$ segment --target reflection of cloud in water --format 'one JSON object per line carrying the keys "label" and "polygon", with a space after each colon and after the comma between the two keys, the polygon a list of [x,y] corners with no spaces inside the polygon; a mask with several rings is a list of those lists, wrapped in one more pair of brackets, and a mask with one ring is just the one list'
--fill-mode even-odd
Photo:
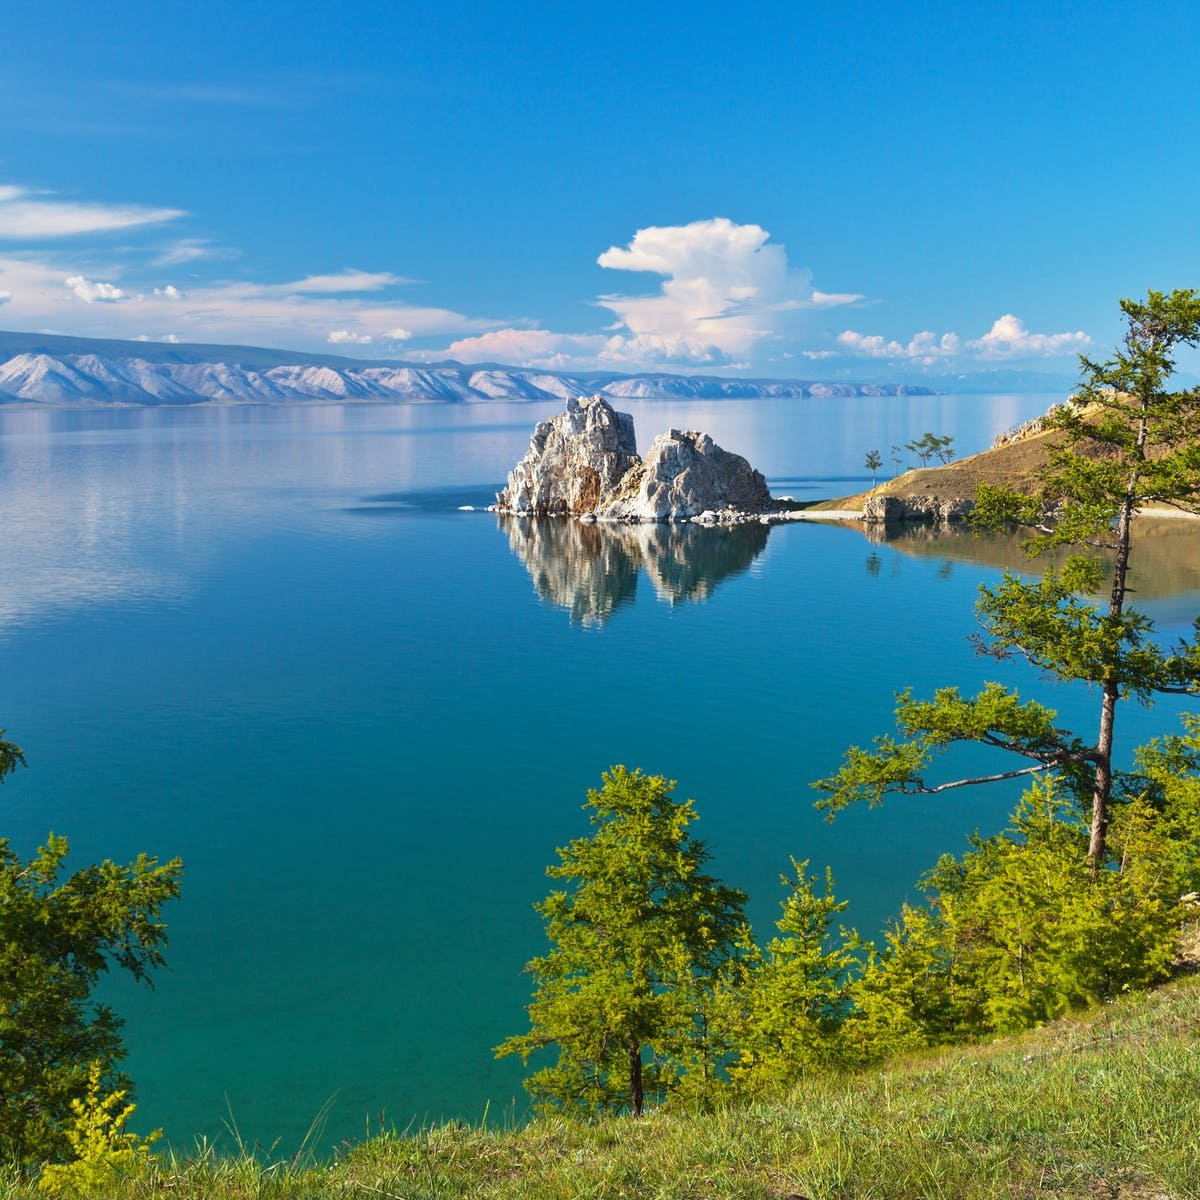
{"label": "reflection of cloud in water", "polygon": [[745,572],[767,544],[768,527],[756,522],[727,527],[704,527],[693,524],[587,524],[571,519],[498,517],[499,527],[508,535],[510,547],[528,570],[539,597],[568,610],[573,624],[602,625],[622,606],[635,600],[640,572],[645,571],[659,597],[671,604],[707,600],[722,579]]}

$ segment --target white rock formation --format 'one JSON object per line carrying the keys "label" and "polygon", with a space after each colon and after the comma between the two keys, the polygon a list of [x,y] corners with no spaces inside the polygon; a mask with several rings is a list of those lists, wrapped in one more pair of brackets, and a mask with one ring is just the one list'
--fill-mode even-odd
{"label": "white rock formation", "polygon": [[564,412],[536,426],[527,452],[509,475],[507,487],[497,496],[497,507],[503,511],[544,515],[576,515],[595,510],[617,487],[630,469],[640,464],[631,414],[617,413],[600,396],[588,400],[569,398]]}
{"label": "white rock formation", "polygon": [[503,512],[539,515],[572,515],[588,520],[641,522],[689,520],[707,512],[762,514],[772,503],[764,478],[742,457],[722,449],[704,432],[672,430],[656,438],[644,461],[638,457],[631,415],[617,412],[598,394],[590,399],[569,399],[564,412],[536,427],[528,451],[509,476],[506,488],[498,494],[496,508]]}
{"label": "white rock formation", "polygon": [[772,500],[764,478],[745,458],[720,448],[707,433],[672,430],[655,438],[643,462],[629,471],[621,483],[618,494],[597,514],[601,520],[675,521],[693,518],[712,510],[757,513],[767,510]]}

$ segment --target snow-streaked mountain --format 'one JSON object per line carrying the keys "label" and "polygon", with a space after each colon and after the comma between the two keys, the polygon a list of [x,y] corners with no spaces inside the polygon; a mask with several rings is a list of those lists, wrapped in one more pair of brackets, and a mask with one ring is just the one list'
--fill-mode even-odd
{"label": "snow-streaked mountain", "polygon": [[599,393],[616,399],[729,398],[928,394],[931,389],[909,386],[762,379],[752,380],[666,374],[562,373],[489,364],[440,363],[428,366],[272,351],[252,347],[163,345],[0,332],[0,403],[170,405],[207,403],[442,402],[536,401]]}

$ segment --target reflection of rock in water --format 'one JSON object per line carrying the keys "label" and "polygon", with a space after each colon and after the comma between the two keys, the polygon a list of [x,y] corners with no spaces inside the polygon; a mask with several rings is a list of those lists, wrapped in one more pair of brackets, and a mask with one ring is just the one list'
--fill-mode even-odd
{"label": "reflection of rock in water", "polygon": [[562,518],[522,518],[500,515],[497,523],[508,535],[510,546],[527,568],[540,597],[570,611],[572,623],[603,624],[619,607],[636,599],[639,571],[645,570],[658,596],[672,603],[706,600],[722,580],[745,571],[766,545],[769,528],[757,522],[732,526],[704,527],[692,524],[588,524]]}

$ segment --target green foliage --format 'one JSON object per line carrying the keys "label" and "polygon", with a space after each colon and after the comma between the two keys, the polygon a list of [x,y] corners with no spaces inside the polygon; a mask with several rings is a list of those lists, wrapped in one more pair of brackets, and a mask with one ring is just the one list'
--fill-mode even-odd
{"label": "green foliage", "polygon": [[26,764],[21,748],[3,738],[5,730],[0,727],[0,781],[3,781],[4,777],[18,766]]}
{"label": "green foliage", "polygon": [[872,486],[874,487],[876,483],[878,469],[883,465],[883,460],[878,450],[872,449],[866,453],[864,464],[866,468],[872,472]]}
{"label": "green foliage", "polygon": [[[660,1200],[765,1200],[791,1196],[900,1200],[995,1200],[999,1197],[1075,1200],[1195,1197],[1200,1136],[1200,980],[1189,979],[1014,1038],[992,1039],[949,1051],[917,1053],[866,1071],[810,1077],[790,1095],[759,1103],[722,1106],[707,1114],[661,1112],[645,1122],[613,1116],[586,1123],[554,1116],[513,1123],[436,1122],[373,1137],[346,1149],[330,1162],[295,1164],[287,1158],[246,1151],[221,1153],[204,1142],[186,1154],[168,1149],[142,1174],[118,1176],[96,1194],[97,1200],[276,1200],[403,1198],[414,1200],[563,1200],[567,1198],[642,1197]],[[0,1196],[7,1200],[46,1200],[29,1179],[0,1165]]]}
{"label": "green foliage", "polygon": [[904,904],[898,919],[885,931],[882,950],[872,945],[859,977],[853,981],[850,992],[854,1008],[842,1031],[847,1050],[861,1062],[872,1063],[894,1054],[965,1040],[973,1026],[980,1027],[977,998],[971,995],[955,960],[953,942],[945,923],[929,908]]}
{"label": "green foliage", "polygon": [[[964,698],[956,687],[937,690],[932,701],[913,700],[910,690],[897,694],[896,720],[900,739],[885,735],[874,738],[870,750],[852,746],[846,752],[842,766],[834,775],[815,781],[812,786],[824,794],[816,805],[832,813],[861,800],[874,807],[889,793],[928,793],[1072,764],[1086,753],[1084,747],[1055,725],[1056,712],[1034,701],[1022,702],[1017,693],[990,682],[974,698]],[[927,782],[924,773],[936,756],[964,741],[1022,755],[1038,765],[1018,771],[933,784]]]}
{"label": "green foliage", "polygon": [[85,1096],[71,1100],[73,1122],[64,1132],[75,1157],[66,1164],[45,1164],[38,1182],[38,1190],[58,1196],[87,1198],[106,1195],[122,1179],[145,1175],[150,1165],[150,1148],[161,1136],[161,1131],[156,1131],[143,1140],[124,1128],[137,1106],[123,1103],[127,1094],[123,1089],[104,1096],[102,1091],[103,1065],[96,1060],[89,1067]]}
{"label": "green foliage", "polygon": [[[869,962],[853,994],[857,1007],[851,1033],[863,1048],[899,1049],[1019,1030],[1168,977],[1185,911],[1180,898],[1196,886],[1200,783],[1195,775],[1161,777],[1162,789],[1151,799],[1149,792],[1123,806],[1109,842],[1111,856],[1093,882],[1087,866],[1088,827],[1072,797],[1060,795],[1052,779],[1035,782],[1021,799],[1008,831],[990,838],[974,838],[971,850],[960,859],[945,855],[921,882],[932,898],[930,909],[906,908],[881,954]],[[1193,731],[1189,737],[1152,747],[1142,755],[1146,771],[1156,773],[1184,741],[1190,755],[1200,748]]]}
{"label": "green foliage", "polygon": [[[1114,733],[1116,704],[1130,697],[1148,705],[1159,693],[1200,693],[1200,620],[1195,640],[1167,648],[1155,642],[1152,621],[1126,604],[1135,510],[1148,503],[1165,503],[1200,512],[1200,389],[1167,391],[1176,347],[1200,344],[1200,294],[1189,289],[1170,293],[1150,292],[1144,302],[1121,300],[1128,328],[1120,350],[1104,365],[1082,359],[1084,381],[1076,397],[1048,413],[1043,424],[1054,433],[1037,497],[990,485],[980,488],[972,520],[978,528],[1017,523],[1036,531],[1027,544],[1033,555],[1055,546],[1075,546],[1081,551],[1033,582],[1008,573],[996,587],[982,587],[977,609],[984,631],[979,648],[1000,660],[1018,654],[1054,681],[1082,681],[1096,686],[1101,707],[1096,740],[1091,746],[1053,725],[1053,714],[992,683],[973,701],[964,701],[954,689],[944,689],[923,706],[902,692],[896,711],[901,737],[877,737],[870,748],[850,747],[839,770],[816,783],[830,812],[861,799],[875,805],[889,792],[929,792],[1050,771],[1057,772],[1091,813],[1085,853],[1092,879],[1104,863],[1116,779]],[[931,784],[924,775],[936,753],[956,742],[976,742],[1023,757],[1028,765]],[[939,440],[928,434],[908,448],[933,455]],[[1111,567],[1102,567],[1097,550],[1112,550]],[[1107,604],[1095,603],[1101,589],[1108,592]]]}
{"label": "green foliage", "polygon": [[920,438],[906,443],[905,449],[917,455],[921,463],[922,467],[926,467],[932,459],[936,458],[944,464],[950,462],[953,456],[953,444],[954,438],[950,436],[938,436],[930,432],[925,432]]}
{"label": "green foliage", "polygon": [[726,1068],[733,1092],[740,1096],[780,1094],[805,1076],[826,1071],[846,1058],[841,1029],[850,1009],[849,981],[858,961],[858,936],[843,930],[835,940],[832,922],[847,906],[834,896],[832,874],[826,869],[822,894],[816,890],[817,877],[807,875],[808,863],[792,860],[793,875],[781,878],[788,890],[777,925],[778,932],[761,953],[752,948],[734,962],[732,976],[719,994],[714,1022],[734,1056]]}
{"label": "green foliage", "polygon": [[65,1153],[72,1103],[87,1094],[91,1063],[99,1063],[105,1089],[111,1093],[128,1087],[128,1080],[116,1069],[125,1052],[120,1037],[121,1019],[106,1005],[93,1001],[90,994],[102,974],[113,965],[148,983],[151,970],[162,964],[166,933],[158,918],[162,904],[178,894],[182,866],[177,859],[161,865],[143,854],[126,866],[107,861],[80,869],[60,880],[68,850],[66,839],[52,835],[30,860],[23,860],[0,838],[0,1155],[21,1161],[53,1159]]}
{"label": "green foliage", "polygon": [[639,1114],[646,1095],[662,1098],[686,1072],[693,1074],[710,1061],[706,1044],[707,1010],[712,984],[735,950],[744,927],[744,896],[703,871],[710,854],[688,831],[696,816],[692,802],[677,803],[672,797],[673,781],[616,766],[604,774],[601,790],[589,790],[586,805],[594,832],[558,850],[560,862],[548,868],[547,875],[566,884],[535,907],[544,918],[552,949],[526,966],[536,979],[529,1033],[508,1039],[497,1050],[497,1055],[519,1054],[523,1060],[543,1048],[556,1047],[558,1060],[533,1074],[525,1084],[540,1106],[590,1114],[623,1108]]}

